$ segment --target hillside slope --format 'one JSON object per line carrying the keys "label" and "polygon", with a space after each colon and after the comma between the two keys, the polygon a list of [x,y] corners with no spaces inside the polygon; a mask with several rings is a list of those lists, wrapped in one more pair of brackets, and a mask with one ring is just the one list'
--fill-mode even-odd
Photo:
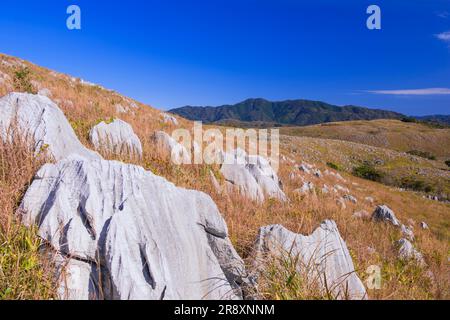
{"label": "hillside slope", "polygon": [[190,120],[200,120],[209,123],[217,123],[231,121],[267,123],[267,126],[280,125],[295,125],[300,126],[309,125],[327,122],[357,120],[388,119],[399,119],[403,117],[401,114],[389,111],[364,108],[355,106],[347,106],[341,107],[317,101],[303,100],[292,100],[273,102],[263,99],[249,99],[234,105],[227,105],[215,107],[199,107],[187,106],[169,111]]}
{"label": "hillside slope", "polygon": [[[135,158],[120,154],[102,154],[104,158],[135,164],[182,187],[201,191],[211,196],[228,226],[230,239],[241,257],[251,267],[255,240],[261,227],[280,223],[293,232],[309,235],[326,219],[334,219],[349,250],[359,277],[366,283],[370,275],[367,271],[370,266],[379,266],[382,277],[382,288],[367,289],[371,299],[449,299],[450,288],[448,265],[450,204],[423,198],[424,193],[408,191],[355,177],[350,174],[353,167],[366,160],[375,162],[387,172],[408,169],[420,171],[421,177],[427,176],[436,177],[436,185],[448,185],[448,173],[442,163],[349,141],[286,136],[281,136],[281,152],[283,156],[278,174],[282,182],[284,192],[290,201],[284,202],[268,199],[262,203],[250,201],[239,194],[218,192],[211,178],[211,172],[222,183],[226,183],[217,165],[174,165],[158,152],[152,137],[155,131],[162,130],[170,134],[176,128],[192,129],[192,122],[179,118],[179,125],[165,122],[160,111],[96,85],[34,65],[16,58],[0,55],[0,96],[14,91],[39,93],[50,97],[64,113],[82,144],[89,149],[95,148],[89,140],[89,130],[103,120],[108,124],[113,117],[128,122],[142,143],[142,157]],[[35,234],[16,232],[20,227],[11,228],[17,208],[35,173],[46,159],[36,159],[36,155],[21,148],[19,144],[13,144],[0,140],[0,239],[5,245],[1,245],[0,299],[48,299],[56,296],[46,281],[52,272],[44,263],[37,271],[39,249],[43,243]],[[306,286],[301,275],[288,265],[262,275],[259,281],[263,299],[325,299],[329,298]],[[395,242],[402,237],[401,231],[387,224],[374,222],[369,218],[376,205],[387,204],[402,222],[414,228],[414,245],[423,255],[428,267],[422,268],[412,262],[400,260]],[[322,174],[299,170],[300,165],[307,162]],[[309,181],[310,192],[299,193],[298,189]],[[327,162],[336,162],[342,171],[327,168]],[[354,214],[363,210],[367,212],[367,218],[359,218]],[[421,229],[420,224],[424,220],[430,229]],[[350,195],[355,198],[356,202],[345,200]],[[324,192],[325,184],[331,192]],[[159,189],[151,194],[157,197]]]}
{"label": "hillside slope", "polygon": [[418,151],[427,152],[431,155],[447,160],[450,158],[450,128],[443,128],[441,129],[419,123],[411,123],[394,120],[374,120],[372,121],[354,121],[330,123],[303,127],[291,127],[281,128],[281,133],[286,135],[343,140],[348,141],[405,152],[412,151]]}

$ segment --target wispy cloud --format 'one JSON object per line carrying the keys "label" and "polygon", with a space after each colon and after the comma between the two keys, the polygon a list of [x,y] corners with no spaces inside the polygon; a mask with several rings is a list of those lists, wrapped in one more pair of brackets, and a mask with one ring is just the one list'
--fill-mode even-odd
{"label": "wispy cloud", "polygon": [[443,11],[441,12],[437,12],[436,15],[441,18],[446,19],[450,17],[450,13],[447,11]]}
{"label": "wispy cloud", "polygon": [[422,89],[416,89],[394,90],[372,90],[366,91],[366,92],[374,94],[391,95],[450,95],[450,88],[426,88]]}
{"label": "wispy cloud", "polygon": [[446,31],[448,32],[439,33],[441,34],[436,34],[435,37],[438,38],[438,39],[450,44],[450,31]]}

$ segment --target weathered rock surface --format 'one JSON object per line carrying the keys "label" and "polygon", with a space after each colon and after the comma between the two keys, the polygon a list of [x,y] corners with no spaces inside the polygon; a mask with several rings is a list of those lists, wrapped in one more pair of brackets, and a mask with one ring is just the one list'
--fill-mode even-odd
{"label": "weathered rock surface", "polygon": [[385,205],[380,205],[382,206],[377,206],[375,210],[372,215],[372,219],[375,221],[382,222],[388,222],[397,227],[400,227],[400,223],[396,217],[394,213],[389,207]]}
{"label": "weathered rock surface", "polygon": [[21,135],[29,137],[34,143],[34,150],[38,152],[45,150],[57,160],[63,159],[72,154],[77,154],[89,159],[101,159],[100,155],[84,147],[78,139],[74,131],[62,112],[55,103],[48,98],[44,96],[21,93],[12,93],[0,98],[0,134],[4,139],[10,134],[15,134],[8,131],[12,125],[17,125]]}
{"label": "weathered rock surface", "polygon": [[266,196],[284,201],[288,199],[280,187],[280,181],[276,173],[270,165],[269,161],[263,157],[259,156],[250,156],[246,154],[244,150],[237,149],[232,153],[222,153],[222,161],[221,172],[228,184],[229,188],[238,190],[243,195],[253,200],[260,202],[264,201]]}
{"label": "weathered rock surface", "polygon": [[413,261],[417,263],[422,266],[425,266],[426,264],[422,255],[419,251],[416,250],[410,241],[404,238],[397,241],[396,245],[398,246],[398,254],[400,259],[404,261]]}
{"label": "weathered rock surface", "polygon": [[356,204],[358,202],[356,198],[353,196],[349,194],[347,194],[343,196],[343,199],[351,202],[354,204]]}
{"label": "weathered rock surface", "polygon": [[23,222],[28,225],[38,224],[39,234],[61,256],[56,261],[60,269],[67,265],[65,281],[61,281],[60,292],[62,298],[81,299],[235,299],[242,297],[237,285],[243,282],[244,266],[228,238],[227,227],[212,199],[204,193],[180,188],[140,167],[114,161],[88,160],[77,156],[52,164],[46,164],[40,169],[25,196],[20,208]]}
{"label": "weathered rock surface", "polygon": [[307,281],[311,281],[317,285],[324,294],[327,287],[336,299],[367,299],[367,294],[364,285],[357,275],[350,255],[346,245],[340,234],[334,221],[327,220],[309,236],[294,233],[279,225],[274,225],[261,228],[259,234],[256,244],[256,266],[260,269],[264,267],[270,257],[274,257],[283,259],[289,256],[298,257],[297,269],[301,276],[305,276]]}
{"label": "weathered rock surface", "polygon": [[119,154],[124,153],[131,155],[136,155],[142,158],[142,145],[139,138],[134,132],[132,127],[127,123],[119,119],[116,119],[110,123],[107,123],[103,121],[98,124],[91,129],[89,137],[91,142],[97,150],[105,150],[105,151]]}
{"label": "weathered rock surface", "polygon": [[183,164],[191,164],[191,153],[189,150],[166,133],[162,131],[158,131],[153,135],[153,139],[155,143],[157,148],[164,154],[168,155],[171,159],[173,163],[178,165]]}
{"label": "weathered rock surface", "polygon": [[430,229],[429,228],[428,224],[427,223],[422,221],[420,224],[421,229],[426,230]]}
{"label": "weathered rock surface", "polygon": [[173,125],[178,126],[179,124],[178,120],[173,116],[167,113],[162,113],[161,115],[163,119],[164,123],[172,124]]}
{"label": "weathered rock surface", "polygon": [[315,192],[315,187],[313,183],[311,182],[306,182],[298,189],[297,189],[293,191],[302,194],[312,193]]}

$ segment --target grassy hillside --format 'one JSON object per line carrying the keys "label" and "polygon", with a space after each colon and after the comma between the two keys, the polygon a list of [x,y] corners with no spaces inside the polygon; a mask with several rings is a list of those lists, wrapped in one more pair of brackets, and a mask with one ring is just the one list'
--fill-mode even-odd
{"label": "grassy hillside", "polygon": [[436,128],[429,125],[418,123],[411,123],[394,120],[374,120],[370,121],[359,121],[339,122],[322,124],[304,127],[286,127],[281,128],[281,133],[287,135],[342,140],[349,141],[403,152],[414,151],[419,151],[426,152],[430,155],[443,160],[450,159],[450,128]]}
{"label": "grassy hillside", "polygon": [[[365,281],[368,277],[366,270],[370,265],[379,265],[382,271],[382,289],[369,291],[369,296],[374,299],[448,299],[450,290],[448,267],[450,204],[423,199],[421,194],[405,191],[355,177],[348,173],[362,160],[372,158],[381,158],[386,171],[396,171],[411,164],[415,170],[423,170],[425,176],[437,176],[436,185],[448,178],[448,171],[444,171],[441,163],[380,148],[344,141],[283,136],[281,149],[286,160],[282,161],[279,173],[286,193],[292,201],[283,203],[269,199],[260,206],[235,194],[221,195],[216,193],[209,174],[210,170],[219,175],[217,166],[201,165],[175,166],[164,157],[156,152],[150,136],[156,130],[172,131],[175,127],[164,123],[159,111],[125,97],[113,91],[9,57],[0,55],[0,92],[0,96],[12,91],[35,91],[47,89],[51,99],[58,103],[75,130],[82,143],[92,149],[87,137],[90,128],[100,121],[117,117],[129,123],[143,144],[143,159],[131,159],[121,155],[104,154],[106,158],[119,160],[137,164],[173,182],[179,186],[200,190],[210,194],[218,206],[228,225],[233,244],[244,259],[250,261],[254,241],[260,227],[271,224],[280,223],[295,232],[309,234],[325,219],[334,219],[353,257],[358,275]],[[0,229],[2,245],[0,252],[0,298],[13,299],[26,298],[47,299],[53,296],[52,287],[48,282],[48,266],[42,256],[37,255],[40,240],[33,231],[8,233],[8,230],[20,230],[20,226],[15,219],[15,210],[27,186],[42,160],[28,153],[26,157],[19,145],[4,144],[0,146],[0,191],[0,215],[4,221],[14,221],[14,229],[4,227]],[[376,204],[387,204],[394,210],[401,221],[414,227],[416,238],[415,246],[422,252],[428,265],[425,269],[398,260],[393,241],[400,239],[399,231],[386,225],[352,217],[355,211],[366,210],[371,214]],[[259,283],[264,297],[268,299],[325,299],[301,286],[302,279],[287,267],[264,275]],[[338,164],[345,181],[329,175],[319,178],[300,172],[295,165],[307,161],[324,172],[329,161]],[[337,204],[335,194],[325,194],[320,191],[324,183],[330,186],[338,184],[348,188],[350,193],[359,199],[355,205],[350,203],[344,208]],[[302,179],[313,182],[316,187],[316,193],[299,195],[293,191],[302,185]],[[6,257],[16,257],[20,254],[25,259],[23,263],[12,262]],[[180,119],[180,127],[191,129],[192,122]],[[426,220],[431,230],[421,230],[418,224]],[[120,112],[119,104],[129,109],[124,113]],[[373,204],[363,200],[369,196],[374,198]],[[20,179],[14,179],[16,172],[23,174]],[[298,174],[294,180],[290,178],[292,173]],[[22,292],[15,288],[26,288]]]}
{"label": "grassy hillside", "polygon": [[249,99],[234,105],[227,105],[216,107],[196,107],[188,106],[171,110],[174,113],[191,120],[200,120],[209,123],[224,123],[232,121],[247,122],[254,122],[265,123],[267,127],[274,124],[281,125],[295,125],[299,126],[338,121],[382,119],[401,119],[403,115],[393,112],[382,110],[371,109],[353,106],[347,106],[341,107],[318,101],[302,100],[291,100],[274,102],[263,99]]}

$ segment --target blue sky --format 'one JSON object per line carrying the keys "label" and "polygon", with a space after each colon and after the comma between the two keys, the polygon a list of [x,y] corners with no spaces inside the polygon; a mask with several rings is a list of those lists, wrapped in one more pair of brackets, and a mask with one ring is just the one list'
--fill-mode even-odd
{"label": "blue sky", "polygon": [[[0,52],[20,57],[40,65],[86,79],[159,108],[165,109],[187,105],[217,105],[237,102],[252,97],[261,97],[273,100],[302,98],[326,101],[340,105],[350,104],[394,110],[412,115],[437,114],[450,114],[450,0],[351,0],[347,1],[317,0],[312,1],[290,0],[182,0],[131,0],[125,1],[57,0],[2,0],[0,15]],[[66,8],[71,4],[78,4],[82,12],[82,30],[72,32],[66,28]],[[366,25],[366,8],[371,4],[380,5],[382,12],[382,30],[367,30]]]}

